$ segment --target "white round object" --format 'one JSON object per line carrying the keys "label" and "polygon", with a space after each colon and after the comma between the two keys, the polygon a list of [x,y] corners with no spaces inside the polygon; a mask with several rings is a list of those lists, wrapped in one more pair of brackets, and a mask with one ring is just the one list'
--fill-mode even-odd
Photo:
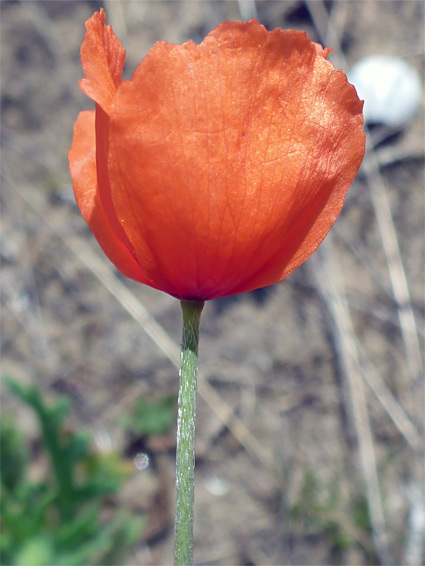
{"label": "white round object", "polygon": [[144,453],[140,453],[135,456],[134,460],[134,464],[137,469],[139,471],[143,470],[149,466],[149,456]]}
{"label": "white round object", "polygon": [[379,123],[389,126],[397,127],[405,125],[415,114],[421,102],[422,94],[422,86],[421,81],[416,70],[402,60],[394,57],[386,56],[371,56],[363,59],[356,63],[348,74],[348,79],[356,88],[359,98],[365,101],[364,108],[365,121],[372,123]]}

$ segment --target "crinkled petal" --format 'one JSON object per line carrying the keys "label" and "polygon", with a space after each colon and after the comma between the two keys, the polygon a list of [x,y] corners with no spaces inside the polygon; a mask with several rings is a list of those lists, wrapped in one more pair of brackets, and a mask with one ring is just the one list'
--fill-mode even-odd
{"label": "crinkled petal", "polygon": [[343,73],[334,68],[303,32],[277,30],[269,32],[255,21],[245,23],[226,22],[211,32],[198,47],[191,42],[178,46],[163,42],[156,45],[138,67],[131,81],[121,84],[117,91],[110,118],[109,176],[112,198],[118,218],[132,245],[145,274],[156,286],[180,298],[207,299],[250,290],[282,280],[312,254],[326,235],[340,212],[347,191],[360,165],[364,152],[364,134],[362,130],[362,104]]}
{"label": "crinkled petal", "polygon": [[115,35],[111,27],[105,25],[105,13],[102,8],[99,12],[95,13],[86,23],[87,32],[84,38],[81,50],[81,58],[84,70],[87,77],[81,81],[82,90],[96,101],[96,161],[98,194],[104,211],[113,230],[119,238],[131,251],[132,247],[117,219],[112,202],[109,183],[107,163],[109,143],[109,113],[116,90],[121,81],[121,76],[125,58],[125,51]]}
{"label": "crinkled petal", "polygon": [[327,59],[329,55],[333,50],[333,48],[328,48],[330,47],[324,48],[323,48],[321,44],[313,42],[313,44],[316,50],[317,55],[320,55]]}
{"label": "crinkled petal", "polygon": [[362,131],[362,104],[343,73],[335,70],[303,32],[277,30],[268,32],[254,20],[248,23],[225,22],[215,30],[198,46],[190,42],[179,46],[162,43],[156,45],[138,67],[132,80],[119,86],[111,113],[109,167],[112,199],[119,219],[147,276],[161,288],[181,298],[205,299],[246,291],[281,280],[310,256],[326,235],[339,213],[346,193],[360,165],[364,151],[364,135]]}
{"label": "crinkled petal", "polygon": [[102,205],[103,210],[113,230],[117,236],[128,249],[132,252],[133,248],[117,218],[114,206],[112,202],[108,170],[109,131],[109,117],[98,104],[96,104],[95,119],[96,145],[96,164],[97,176],[98,196]]}
{"label": "crinkled petal", "polygon": [[120,271],[128,277],[144,283],[149,284],[134,256],[124,243],[118,238],[112,227],[102,206],[98,193],[96,167],[95,126],[95,111],[86,111],[79,114],[74,127],[74,134],[72,146],[69,152],[69,162],[76,200],[81,213],[95,236],[104,252]]}
{"label": "crinkled petal", "polygon": [[105,13],[102,8],[99,12],[95,13],[86,23],[87,32],[84,37],[80,52],[82,64],[86,78],[80,80],[80,86],[84,93],[100,105],[105,112],[109,114],[116,89],[121,82],[121,77],[125,59],[125,50],[115,35],[110,25],[105,26]]}

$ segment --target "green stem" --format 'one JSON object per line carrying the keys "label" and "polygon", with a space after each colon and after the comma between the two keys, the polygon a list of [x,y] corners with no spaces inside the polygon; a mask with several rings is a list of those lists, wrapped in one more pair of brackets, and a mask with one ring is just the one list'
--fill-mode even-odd
{"label": "green stem", "polygon": [[181,301],[183,316],[183,336],[181,358],[180,383],[178,405],[177,438],[176,471],[176,488],[177,494],[175,528],[175,555],[174,562],[175,566],[191,566],[193,562],[193,522],[194,488],[195,442],[196,395],[198,363],[199,324],[204,303],[199,301]]}

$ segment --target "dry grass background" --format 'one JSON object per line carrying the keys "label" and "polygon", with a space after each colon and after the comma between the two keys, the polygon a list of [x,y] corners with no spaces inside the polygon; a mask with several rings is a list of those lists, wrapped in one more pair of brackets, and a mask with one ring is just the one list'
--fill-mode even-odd
{"label": "dry grass background", "polygon": [[[397,564],[419,566],[424,560],[423,435],[424,414],[421,345],[423,337],[423,181],[424,135],[423,108],[415,120],[397,132],[381,126],[370,131],[367,156],[335,228],[315,256],[286,281],[265,290],[207,304],[202,321],[197,442],[195,563],[227,565]],[[86,19],[102,5],[127,52],[127,78],[155,41],[199,41],[222,20],[256,17],[268,27],[305,29],[313,39],[336,48],[330,60],[346,69],[360,57],[380,53],[401,56],[421,72],[424,61],[424,3],[415,1],[244,1],[101,1],[1,2],[2,138],[2,371],[27,382],[38,382],[51,397],[65,393],[72,399],[72,424],[90,430],[98,450],[112,447],[129,455],[119,420],[140,394],[153,398],[177,389],[177,365],[181,325],[179,304],[170,297],[122,278],[104,258],[75,207],[66,159],[77,112],[91,106],[76,84],[82,73],[78,55]],[[133,475],[118,503],[148,513],[148,524],[144,538],[126,564],[171,564],[174,481],[173,432],[161,445],[148,447],[154,466]],[[351,501],[356,498],[367,502],[371,525],[357,523]],[[328,528],[335,524],[351,541],[350,547],[339,547]],[[308,503],[301,496],[306,477],[313,477],[318,487]],[[33,438],[33,425],[26,412],[17,412],[22,428]],[[289,520],[296,506],[301,507],[301,519]],[[3,392],[3,407],[15,403]]]}

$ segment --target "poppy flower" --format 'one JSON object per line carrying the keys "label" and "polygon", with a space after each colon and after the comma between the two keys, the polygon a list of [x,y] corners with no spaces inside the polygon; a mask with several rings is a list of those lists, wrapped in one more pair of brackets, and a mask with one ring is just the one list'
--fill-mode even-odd
{"label": "poppy flower", "polygon": [[256,21],[222,23],[198,45],[190,41],[181,45],[158,42],[144,58],[129,81],[121,81],[125,52],[110,26],[105,26],[105,13],[101,10],[86,22],[87,31],[81,47],[81,59],[86,78],[80,81],[81,90],[97,103],[94,111],[81,112],[76,122],[69,160],[76,200],[85,219],[107,256],[124,275],[182,299],[201,301],[257,289],[281,281],[303,263],[320,245],[341,211],[346,194],[361,164],[365,147],[361,101],[343,71],[337,71],[327,59],[329,51],[312,42],[304,32],[275,30],[270,32]]}

